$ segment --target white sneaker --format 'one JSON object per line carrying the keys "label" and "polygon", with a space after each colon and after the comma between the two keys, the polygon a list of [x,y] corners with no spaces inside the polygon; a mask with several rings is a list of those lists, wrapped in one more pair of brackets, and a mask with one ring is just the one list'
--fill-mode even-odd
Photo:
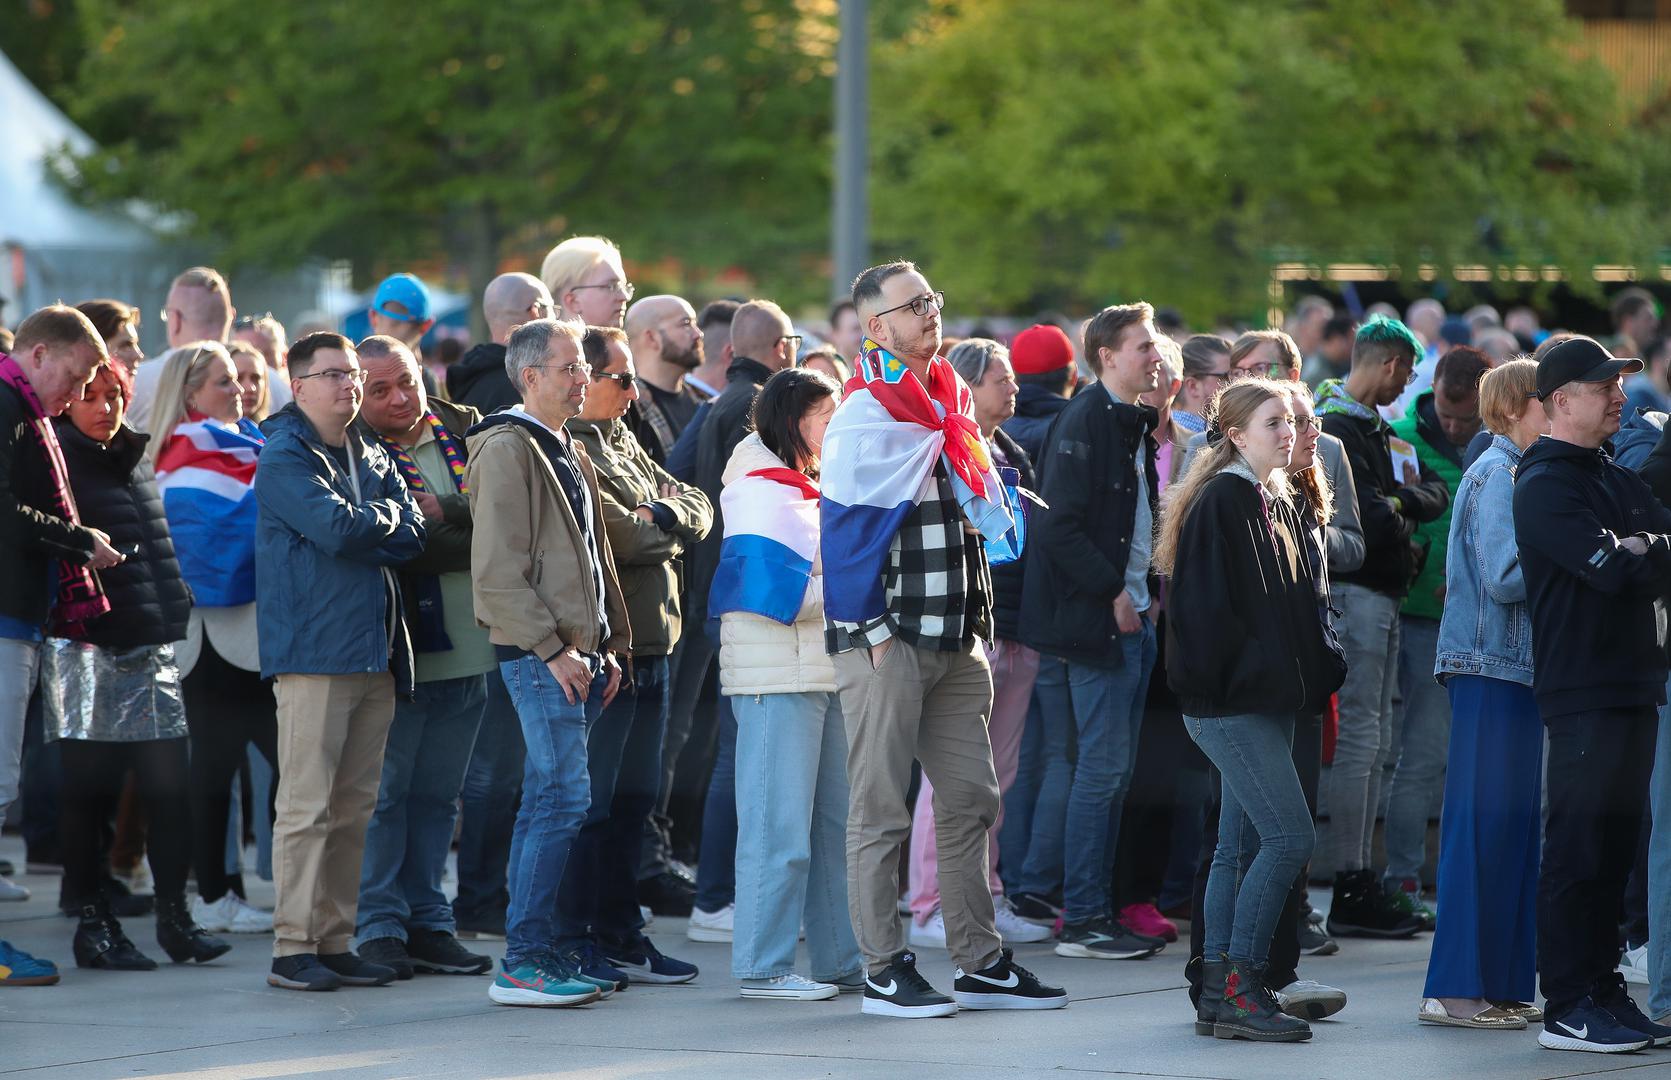
{"label": "white sneaker", "polygon": [[798,1000],[824,1000],[836,997],[840,991],[835,984],[814,981],[794,973],[790,973],[768,979],[745,980],[740,983],[739,994],[745,998]]}
{"label": "white sneaker", "polygon": [[24,886],[15,882],[10,878],[0,876],[0,902],[9,901],[20,902],[30,900],[31,892]]}
{"label": "white sneaker", "polygon": [[1001,896],[994,899],[996,929],[1005,943],[1038,943],[1051,940],[1053,935],[1050,928],[1026,921],[1017,915],[1007,899]]}
{"label": "white sneaker", "polygon": [[733,941],[735,904],[728,904],[723,908],[713,913],[694,907],[688,921],[686,933],[687,939],[698,942],[729,943]]}
{"label": "white sneaker", "polygon": [[154,881],[146,860],[142,859],[135,866],[130,874],[112,872],[112,876],[123,883],[134,897],[151,897],[155,895]]}
{"label": "white sneaker", "polygon": [[1617,970],[1623,976],[1627,983],[1642,985],[1650,985],[1648,970],[1647,943],[1638,947],[1626,950]]}
{"label": "white sneaker", "polygon": [[908,942],[912,947],[919,948],[947,949],[946,935],[942,911],[937,907],[925,923],[919,926],[913,918],[908,934]]}
{"label": "white sneaker", "polygon": [[274,926],[272,914],[253,907],[233,893],[228,892],[215,902],[206,904],[200,897],[194,898],[192,904],[192,918],[201,927],[211,933],[272,933]]}
{"label": "white sneaker", "polygon": [[1273,992],[1281,1009],[1287,1015],[1306,1020],[1315,1020],[1330,1016],[1344,1009],[1347,1003],[1347,994],[1342,990],[1310,980],[1296,980]]}

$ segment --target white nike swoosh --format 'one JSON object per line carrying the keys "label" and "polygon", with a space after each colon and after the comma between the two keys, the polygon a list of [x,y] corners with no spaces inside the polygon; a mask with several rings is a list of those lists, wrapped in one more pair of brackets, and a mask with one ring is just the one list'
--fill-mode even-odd
{"label": "white nike swoosh", "polygon": [[1012,970],[1009,974],[1007,979],[1002,981],[983,976],[977,973],[969,973],[970,977],[1000,988],[1015,988],[1020,984],[1017,974]]}
{"label": "white nike swoosh", "polygon": [[894,980],[890,980],[885,986],[880,985],[871,980],[867,979],[867,985],[880,994],[887,996],[891,996],[897,991],[897,984]]}
{"label": "white nike swoosh", "polygon": [[1587,1024],[1580,1028],[1575,1028],[1560,1022],[1560,1026],[1579,1039],[1586,1039],[1588,1032]]}

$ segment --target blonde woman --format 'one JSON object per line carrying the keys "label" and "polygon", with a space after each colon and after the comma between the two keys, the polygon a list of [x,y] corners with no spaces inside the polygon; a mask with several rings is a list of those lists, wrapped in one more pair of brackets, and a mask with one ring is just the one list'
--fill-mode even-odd
{"label": "blonde woman", "polygon": [[244,419],[256,425],[266,419],[271,409],[271,388],[266,361],[254,345],[242,340],[231,342],[227,347],[234,365]]}

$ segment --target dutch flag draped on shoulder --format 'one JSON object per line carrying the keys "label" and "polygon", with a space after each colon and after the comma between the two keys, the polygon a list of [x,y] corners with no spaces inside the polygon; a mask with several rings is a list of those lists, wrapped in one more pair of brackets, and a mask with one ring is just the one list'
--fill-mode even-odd
{"label": "dutch flag draped on shoulder", "polygon": [[878,617],[885,609],[883,571],[892,541],[914,506],[932,490],[934,466],[942,460],[965,517],[982,534],[995,563],[1015,544],[1015,523],[1002,480],[974,417],[971,391],[947,361],[938,355],[931,361],[927,388],[898,358],[867,337],[843,400],[825,433],[822,450],[822,520],[825,609],[833,620],[862,623]]}
{"label": "dutch flag draped on shoulder", "polygon": [[263,438],[252,423],[234,427],[207,418],[180,423],[158,456],[156,474],[182,574],[192,589],[196,605],[211,607],[232,607],[255,600],[254,552],[257,512],[253,483]]}
{"label": "dutch flag draped on shoulder", "polygon": [[735,611],[749,612],[788,625],[793,624],[805,597],[819,543],[818,489],[808,477],[787,467],[757,469],[726,484],[720,498],[724,530],[719,563],[710,590],[709,613],[716,616]]}

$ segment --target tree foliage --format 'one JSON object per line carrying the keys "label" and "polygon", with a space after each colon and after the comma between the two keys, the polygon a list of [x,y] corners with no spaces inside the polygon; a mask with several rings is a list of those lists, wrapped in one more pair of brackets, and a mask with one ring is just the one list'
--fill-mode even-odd
{"label": "tree foliage", "polygon": [[350,259],[361,278],[436,258],[458,283],[477,288],[504,263],[534,270],[548,246],[569,233],[603,233],[620,243],[642,279],[665,284],[739,271],[767,286],[821,292],[797,259],[823,246],[834,9],[823,0],[755,0],[697,5],[669,0],[554,3],[433,0],[417,6],[382,0],[290,0],[278,5],[234,0],[151,0],[131,7],[111,0],[80,0],[78,11],[90,46],[69,97],[73,112],[103,144],[97,154],[62,164],[70,184],[90,199],[143,199],[175,214],[181,231],[210,243],[228,263],[286,264],[315,255]]}
{"label": "tree foliage", "polygon": [[1372,5],[1349,0],[1061,0],[937,0],[877,58],[873,197],[879,251],[918,253],[964,311],[1153,297],[1204,319],[1261,309],[1271,264],[1283,257],[1397,264],[1408,281],[1422,263],[1557,263],[1583,286],[1591,264],[1651,259],[1669,235],[1664,199],[1669,133],[1625,116],[1606,72],[1570,49],[1578,34],[1557,0],[1424,0]]}

